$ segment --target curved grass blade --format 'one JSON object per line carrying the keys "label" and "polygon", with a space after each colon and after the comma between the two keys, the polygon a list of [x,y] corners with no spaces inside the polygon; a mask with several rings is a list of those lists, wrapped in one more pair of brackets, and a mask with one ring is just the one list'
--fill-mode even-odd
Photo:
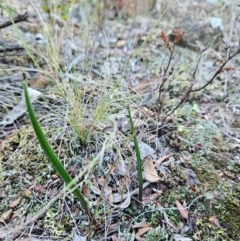
{"label": "curved grass blade", "polygon": [[60,161],[57,157],[47,140],[36,117],[35,113],[30,100],[27,89],[27,84],[25,81],[24,86],[24,95],[25,93],[26,104],[30,119],[36,135],[44,152],[48,159],[66,184],[69,184],[69,188],[73,189],[73,192],[80,202],[83,208],[95,226],[97,222],[93,216],[93,215],[90,210],[87,202],[77,187],[76,183],[74,183],[72,179]]}
{"label": "curved grass blade", "polygon": [[136,135],[135,129],[133,121],[131,114],[130,108],[128,105],[128,111],[130,122],[131,130],[133,137],[135,149],[137,161],[137,170],[138,174],[139,188],[139,202],[142,202],[142,195],[143,185],[142,168],[142,162],[141,158],[140,151],[137,138]]}

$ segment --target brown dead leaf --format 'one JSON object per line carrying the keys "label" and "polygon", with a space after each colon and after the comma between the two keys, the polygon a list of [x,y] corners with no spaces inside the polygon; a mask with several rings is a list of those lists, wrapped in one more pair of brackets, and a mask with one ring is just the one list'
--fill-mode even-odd
{"label": "brown dead leaf", "polygon": [[10,218],[13,212],[13,210],[11,209],[5,212],[1,215],[1,219],[5,220],[3,221],[8,221]]}
{"label": "brown dead leaf", "polygon": [[136,234],[136,236],[140,237],[147,232],[153,228],[151,227],[143,227],[145,228],[140,228]]}
{"label": "brown dead leaf", "polygon": [[115,230],[118,226],[119,228],[120,223],[119,225],[119,222],[115,222],[117,223],[114,223],[109,226],[109,230]]}
{"label": "brown dead leaf", "polygon": [[155,194],[150,195],[143,197],[143,202],[146,203],[150,203],[155,199],[157,199],[155,198],[159,195],[155,193]]}
{"label": "brown dead leaf", "polygon": [[139,84],[132,89],[134,93],[135,92],[138,94],[144,94],[149,92],[150,91],[150,87],[149,83],[145,80],[143,80],[139,82]]}
{"label": "brown dead leaf", "polygon": [[36,185],[34,188],[35,192],[39,194],[45,194],[46,190],[44,186],[42,185]]}
{"label": "brown dead leaf", "polygon": [[160,177],[158,175],[153,163],[153,161],[150,155],[146,160],[144,164],[144,168],[143,175],[146,180],[150,182],[156,182],[160,180]]}
{"label": "brown dead leaf", "polygon": [[19,203],[21,199],[22,198],[17,198],[19,199],[14,200],[9,206],[12,208],[16,207]]}
{"label": "brown dead leaf", "polygon": [[44,75],[39,74],[39,75],[33,77],[29,82],[29,86],[33,88],[41,89],[45,89],[49,83]]}
{"label": "brown dead leaf", "polygon": [[82,187],[82,191],[85,196],[88,196],[90,192],[90,191],[87,185],[83,185]]}
{"label": "brown dead leaf", "polygon": [[74,210],[74,212],[75,216],[79,216],[80,214],[80,210],[77,206]]}
{"label": "brown dead leaf", "polygon": [[161,31],[159,35],[161,39],[162,40],[165,47],[169,49],[171,49],[170,43],[169,39],[167,35],[164,31]]}
{"label": "brown dead leaf", "polygon": [[158,168],[161,163],[172,155],[173,154],[168,154],[158,159],[155,163],[155,167]]}
{"label": "brown dead leaf", "polygon": [[23,195],[27,197],[31,197],[32,194],[30,190],[25,190],[24,192],[23,190]]}
{"label": "brown dead leaf", "polygon": [[3,190],[0,194],[0,199],[3,199],[7,197],[7,193],[4,191]]}
{"label": "brown dead leaf", "polygon": [[104,187],[106,183],[106,180],[102,177],[97,180],[97,184],[101,186],[102,187]]}
{"label": "brown dead leaf", "polygon": [[154,135],[150,135],[147,139],[149,143],[150,142],[156,138],[156,137],[155,133]]}
{"label": "brown dead leaf", "polygon": [[35,186],[36,184],[35,183],[31,185],[27,190],[32,190]]}
{"label": "brown dead leaf", "polygon": [[74,176],[78,174],[80,169],[80,166],[78,165],[71,165],[67,168],[67,172],[72,176]]}
{"label": "brown dead leaf", "polygon": [[[20,208],[13,212],[12,217],[11,215],[11,220],[15,220],[14,219],[21,216],[22,214],[23,207]],[[27,206],[25,205],[24,205],[25,207]]]}
{"label": "brown dead leaf", "polygon": [[157,114],[148,108],[147,107],[143,107],[141,111],[146,115],[151,117],[155,117],[156,115]]}
{"label": "brown dead leaf", "polygon": [[147,227],[151,227],[151,224],[150,223],[146,223],[145,217],[142,222],[133,224],[132,227],[133,228],[138,228]]}
{"label": "brown dead leaf", "polygon": [[215,216],[211,216],[209,219],[210,223],[211,223],[218,227],[219,228],[221,228],[220,224],[218,220]]}
{"label": "brown dead leaf", "polygon": [[169,221],[171,220],[167,218],[167,219],[166,221],[166,217],[165,220],[166,224],[167,224],[173,228],[176,232],[178,232],[180,228],[176,226],[173,222]]}
{"label": "brown dead leaf", "polygon": [[128,176],[124,176],[126,177],[122,178],[122,181],[123,185],[127,186],[129,188],[131,184],[131,180]]}
{"label": "brown dead leaf", "polygon": [[186,208],[177,200],[175,201],[178,209],[182,217],[186,219],[188,218],[188,212]]}
{"label": "brown dead leaf", "polygon": [[133,88],[132,91],[137,93],[138,94],[144,94],[148,93],[152,90],[154,86],[157,81],[157,78],[155,77],[153,77],[149,80],[144,79],[140,81],[138,85]]}
{"label": "brown dead leaf", "polygon": [[182,30],[178,28],[179,29],[175,29],[173,30],[173,34],[175,37],[175,42],[176,44],[179,43],[182,38],[186,33],[186,31],[184,30]]}
{"label": "brown dead leaf", "polygon": [[108,186],[105,186],[104,190],[104,194],[106,201],[107,199],[109,203],[112,204],[113,204],[113,199],[112,188]]}

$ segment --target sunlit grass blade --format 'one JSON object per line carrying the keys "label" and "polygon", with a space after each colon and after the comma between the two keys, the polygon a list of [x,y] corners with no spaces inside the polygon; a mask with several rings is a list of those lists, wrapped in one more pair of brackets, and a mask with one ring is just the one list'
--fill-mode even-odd
{"label": "sunlit grass blade", "polygon": [[24,95],[25,93],[26,104],[30,119],[36,135],[44,152],[48,159],[66,184],[69,184],[69,187],[74,190],[73,192],[80,202],[83,208],[88,215],[92,222],[96,225],[97,223],[90,210],[87,202],[77,187],[76,183],[74,183],[72,179],[60,161],[57,157],[45,136],[37,119],[33,108],[29,97],[27,88],[27,84],[25,81],[24,86]]}
{"label": "sunlit grass blade", "polygon": [[128,105],[128,111],[130,122],[131,130],[133,137],[135,149],[137,161],[138,180],[139,182],[139,202],[142,202],[142,195],[143,185],[142,168],[142,162],[141,158],[140,151],[137,138],[133,121],[131,114],[130,108]]}

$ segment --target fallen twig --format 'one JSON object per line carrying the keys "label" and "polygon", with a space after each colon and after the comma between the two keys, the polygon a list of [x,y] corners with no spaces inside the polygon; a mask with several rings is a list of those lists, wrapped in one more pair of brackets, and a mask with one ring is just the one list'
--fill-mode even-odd
{"label": "fallen twig", "polygon": [[16,51],[20,51],[24,50],[24,47],[21,46],[17,44],[18,45],[6,46],[2,47],[4,48],[0,48],[0,53],[9,52]]}
{"label": "fallen twig", "polygon": [[1,24],[0,25],[0,29],[2,29],[6,27],[11,26],[13,24],[15,24],[21,22],[29,22],[28,19],[29,15],[26,11],[24,14],[19,14],[12,18],[13,19],[8,20]]}

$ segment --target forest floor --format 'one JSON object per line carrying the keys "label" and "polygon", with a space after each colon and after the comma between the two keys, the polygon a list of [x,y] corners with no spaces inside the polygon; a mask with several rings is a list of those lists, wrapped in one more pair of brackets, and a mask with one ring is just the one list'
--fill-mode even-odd
{"label": "forest floor", "polygon": [[[240,8],[230,1],[170,1],[169,5],[157,1],[155,7],[148,15],[128,17],[116,13],[113,7],[103,13],[87,1],[67,8],[71,5],[42,6],[40,1],[10,1],[2,4],[2,24],[10,17],[28,10],[28,19],[1,29],[0,74],[0,240],[72,240],[76,241],[91,240],[140,240],[144,241],[169,240],[183,241],[196,240],[240,240],[240,82],[239,55],[231,59],[214,79],[210,81],[225,60],[239,50],[239,22],[237,18]],[[43,153],[31,125],[26,109],[22,85],[27,78],[35,112],[47,138],[68,172],[73,177],[79,176],[79,186],[98,222],[97,226],[93,225],[73,194],[63,192],[63,182]],[[139,183],[135,150],[128,113],[128,105],[133,117],[142,160],[144,181],[143,200],[139,203],[138,194]],[[166,36],[170,36],[174,28],[186,30],[181,43],[174,47],[173,56],[166,46]],[[191,92],[183,103],[176,108],[192,83],[200,91]],[[92,169],[86,169],[94,158],[98,163]],[[224,41],[219,40],[220,35]]]}

